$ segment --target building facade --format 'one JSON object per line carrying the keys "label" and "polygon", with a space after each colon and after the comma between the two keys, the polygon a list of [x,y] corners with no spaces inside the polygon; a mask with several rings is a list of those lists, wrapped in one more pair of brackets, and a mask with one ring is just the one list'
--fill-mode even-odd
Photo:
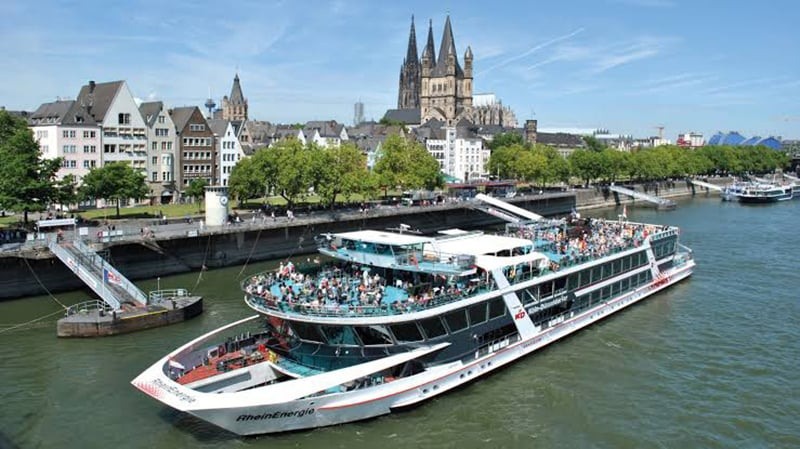
{"label": "building facade", "polygon": [[147,176],[147,127],[132,94],[125,81],[120,81],[101,83],[90,82],[86,85],[82,86],[77,101],[101,128],[102,156],[103,165],[112,162],[118,162],[125,163]]}
{"label": "building facade", "polygon": [[177,184],[182,192],[193,179],[204,179],[208,185],[216,185],[218,165],[218,159],[214,135],[200,109],[196,106],[172,108],[169,112],[175,126],[178,145],[176,178]]}
{"label": "building facade", "polygon": [[228,186],[231,172],[236,165],[245,155],[238,135],[241,129],[242,122],[238,122],[219,120],[209,120],[208,123],[215,137],[217,152],[219,156],[219,180],[218,184],[221,186]]}
{"label": "building facade", "polygon": [[504,106],[500,100],[492,93],[486,94],[477,94],[473,95],[473,100],[472,113],[470,119],[472,123],[483,126],[490,125],[495,125],[507,128],[515,128],[519,125],[515,114],[509,106]]}
{"label": "building facade", "polygon": [[167,110],[161,101],[155,102],[143,102],[139,108],[147,126],[147,170],[148,176],[147,180],[151,198],[151,204],[166,204],[174,202],[178,196],[176,192],[175,165],[177,144],[175,126]]}
{"label": "building facade", "polygon": [[235,76],[231,90],[230,96],[223,97],[222,104],[222,119],[229,121],[244,121],[248,120],[248,103],[242,92],[238,72]]}
{"label": "building facade", "polygon": [[73,175],[79,182],[91,169],[102,166],[102,149],[101,129],[91,115],[76,101],[72,100],[60,101],[43,104],[29,116],[28,120],[35,139],[39,144],[43,157],[48,159],[63,158],[61,169],[57,173],[57,178],[62,179],[68,175]]}
{"label": "building facade", "polygon": [[398,95],[398,109],[414,109],[420,107],[420,62],[418,54],[414,20],[413,15],[412,18],[409,39],[406,56],[401,67],[399,80]]}
{"label": "building facade", "polygon": [[463,181],[489,178],[486,168],[491,152],[484,144],[484,140],[478,135],[472,127],[463,125],[459,126],[447,126],[439,120],[432,120],[415,130],[418,140],[424,142],[427,150],[439,163],[441,171],[448,176]]}

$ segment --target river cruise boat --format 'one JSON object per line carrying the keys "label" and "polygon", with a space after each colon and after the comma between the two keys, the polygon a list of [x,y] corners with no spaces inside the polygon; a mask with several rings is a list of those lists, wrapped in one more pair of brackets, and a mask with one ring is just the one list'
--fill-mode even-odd
{"label": "river cruise boat", "polygon": [[449,230],[432,237],[367,229],[318,237],[319,260],[306,265],[281,264],[278,270],[248,277],[242,284],[245,303],[258,314],[200,336],[163,357],[133,380],[132,385],[168,406],[187,413],[239,435],[264,434],[340,424],[375,417],[425,401],[474,380],[642,300],[690,276],[695,265],[690,249],[679,244],[679,230],[671,226],[572,217],[568,219],[519,222],[509,226],[505,235]]}
{"label": "river cruise boat", "polygon": [[790,200],[794,197],[795,191],[799,190],[798,186],[791,184],[779,184],[768,182],[747,181],[749,182],[737,182],[725,187],[721,192],[721,196],[724,201],[737,201],[743,203],[772,203],[781,201]]}

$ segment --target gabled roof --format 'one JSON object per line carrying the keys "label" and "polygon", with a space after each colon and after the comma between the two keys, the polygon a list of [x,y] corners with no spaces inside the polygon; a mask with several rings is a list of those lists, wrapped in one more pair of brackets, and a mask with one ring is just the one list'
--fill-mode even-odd
{"label": "gabled roof", "polygon": [[61,123],[67,125],[97,125],[98,122],[95,119],[89,112],[86,107],[83,107],[79,102],[75,101],[67,112]]}
{"label": "gabled roof", "polygon": [[146,125],[149,127],[156,123],[157,118],[163,109],[163,102],[159,101],[155,101],[153,102],[144,102],[140,104],[139,109],[140,112],[145,121]]}
{"label": "gabled roof", "polygon": [[110,107],[125,82],[119,81],[100,83],[95,83],[91,80],[89,84],[82,86],[77,98],[78,104],[86,109],[91,116],[99,123],[103,122]]}
{"label": "gabled roof", "polygon": [[419,108],[410,108],[408,109],[389,109],[384,116],[385,119],[393,122],[397,122],[409,125],[415,125],[421,123],[421,113]]}
{"label": "gabled roof", "polygon": [[219,137],[224,136],[228,126],[229,121],[225,120],[217,119],[207,119],[207,124],[208,122],[209,127],[214,134]]}
{"label": "gabled roof", "polygon": [[340,137],[344,125],[332,120],[333,121],[310,121],[306,123],[304,130],[312,131],[313,130],[317,130],[321,138],[322,137]]}
{"label": "gabled roof", "polygon": [[174,108],[169,111],[171,117],[175,125],[177,131],[182,131],[186,126],[191,118],[192,115],[197,108],[196,106],[186,106],[184,107],[178,107]]}
{"label": "gabled roof", "polygon": [[43,103],[30,115],[29,120],[30,124],[34,125],[55,124],[60,124],[70,109],[75,104],[75,100],[59,100],[54,102]]}

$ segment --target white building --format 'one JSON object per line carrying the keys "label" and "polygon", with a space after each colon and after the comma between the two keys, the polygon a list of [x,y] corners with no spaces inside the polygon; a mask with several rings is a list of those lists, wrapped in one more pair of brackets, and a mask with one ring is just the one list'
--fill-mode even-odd
{"label": "white building", "polygon": [[81,104],[73,100],[59,101],[45,103],[29,116],[29,125],[40,147],[43,157],[48,159],[63,158],[62,167],[57,173],[59,180],[67,175],[74,175],[78,181],[92,169],[101,165],[101,134],[100,129],[94,119]]}
{"label": "white building", "polygon": [[217,152],[219,156],[219,186],[228,186],[230,175],[233,169],[236,165],[245,155],[239,139],[239,133],[242,122],[221,120],[208,120],[209,126],[214,133],[217,146]]}
{"label": "white building", "polygon": [[175,180],[175,153],[177,146],[175,126],[167,110],[161,101],[155,102],[144,102],[139,107],[140,112],[145,121],[147,128],[147,162],[148,184],[151,195],[151,202],[156,203],[167,204],[177,200]]}
{"label": "white building", "polygon": [[303,132],[306,142],[312,142],[324,148],[339,147],[345,141],[350,140],[345,126],[334,121],[311,121],[306,123]]}
{"label": "white building", "polygon": [[704,146],[705,142],[704,137],[702,133],[692,132],[687,133],[679,134],[677,141],[677,145],[683,147],[696,148]]}
{"label": "white building", "polygon": [[490,156],[490,150],[483,145],[483,140],[468,127],[464,126],[452,127],[441,127],[441,122],[432,120],[416,129],[417,135],[424,142],[427,149],[439,163],[443,173],[451,177],[464,181],[488,177],[488,173],[485,168]]}
{"label": "white building", "polygon": [[77,101],[100,126],[102,131],[102,158],[103,164],[110,162],[123,162],[147,175],[147,127],[135,101],[125,81],[119,81],[103,83],[90,82],[81,88]]}

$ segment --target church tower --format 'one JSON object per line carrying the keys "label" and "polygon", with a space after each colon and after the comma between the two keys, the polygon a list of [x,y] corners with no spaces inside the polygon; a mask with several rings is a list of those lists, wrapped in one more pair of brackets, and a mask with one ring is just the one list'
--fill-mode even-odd
{"label": "church tower", "polygon": [[401,67],[398,94],[398,109],[414,109],[420,107],[419,100],[420,62],[418,56],[414,21],[414,17],[412,16],[407,52],[406,56]]}
{"label": "church tower", "polygon": [[437,60],[434,50],[432,24],[429,25],[428,38],[421,62],[420,85],[420,116],[423,123],[431,119],[436,119],[444,122],[448,126],[453,126],[462,119],[471,117],[472,107],[473,57],[471,48],[467,48],[464,57],[464,69],[459,63],[450,19],[447,15]]}
{"label": "church tower", "polygon": [[239,121],[246,121],[248,118],[248,105],[247,100],[243,95],[238,74],[238,72],[235,76],[230,96],[223,97],[222,104],[222,120]]}

